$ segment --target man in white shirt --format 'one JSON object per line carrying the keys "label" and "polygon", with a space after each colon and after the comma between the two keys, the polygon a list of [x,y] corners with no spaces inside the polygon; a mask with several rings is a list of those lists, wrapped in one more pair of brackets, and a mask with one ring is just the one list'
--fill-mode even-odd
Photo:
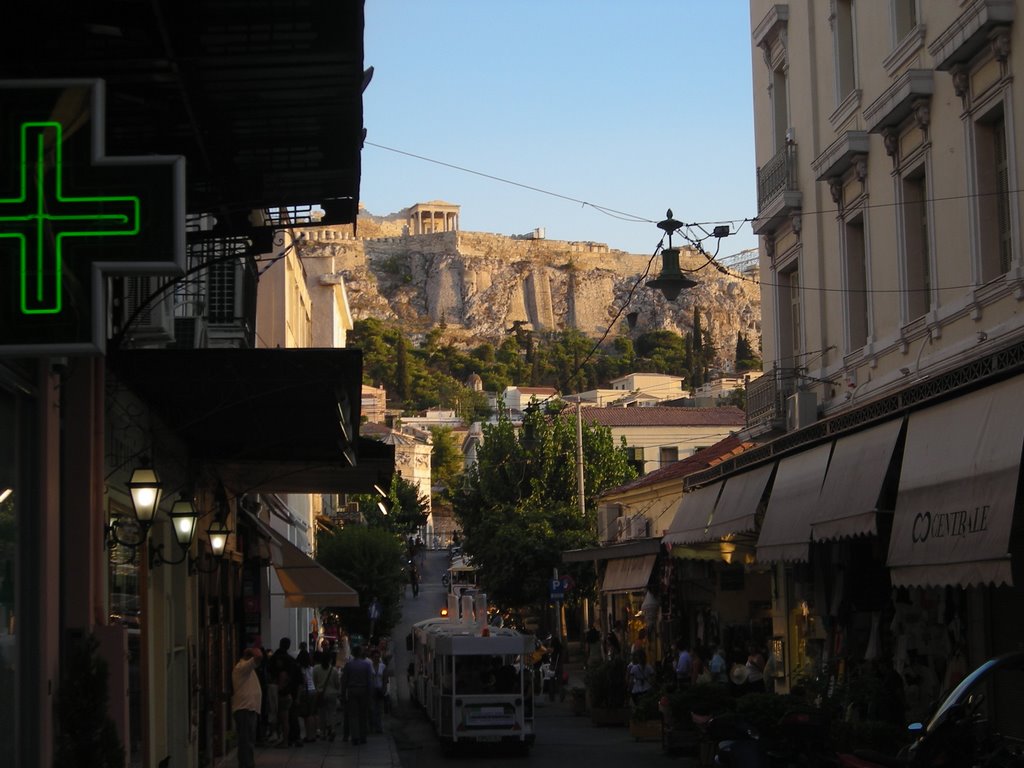
{"label": "man in white shirt", "polygon": [[257,647],[244,649],[241,657],[232,670],[232,681],[233,689],[231,704],[237,736],[237,764],[239,768],[255,768],[254,749],[262,703],[262,689],[256,670],[262,660],[262,651]]}
{"label": "man in white shirt", "polygon": [[691,656],[688,650],[688,646],[685,640],[678,640],[676,646],[678,653],[675,669],[677,684],[681,686],[689,685],[691,681],[692,666],[692,661]]}

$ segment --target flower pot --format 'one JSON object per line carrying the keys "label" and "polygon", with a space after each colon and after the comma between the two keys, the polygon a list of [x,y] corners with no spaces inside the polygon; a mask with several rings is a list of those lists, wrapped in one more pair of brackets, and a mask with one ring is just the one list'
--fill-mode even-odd
{"label": "flower pot", "polygon": [[631,719],[629,723],[629,731],[631,736],[637,741],[662,741],[662,720],[642,720],[640,721]]}

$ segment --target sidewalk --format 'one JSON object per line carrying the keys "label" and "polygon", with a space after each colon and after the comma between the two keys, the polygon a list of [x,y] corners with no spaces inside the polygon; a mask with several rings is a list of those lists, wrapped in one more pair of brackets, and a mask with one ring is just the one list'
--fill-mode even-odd
{"label": "sidewalk", "polygon": [[[401,768],[393,734],[395,722],[391,715],[385,714],[383,718],[383,734],[368,735],[366,744],[357,746],[341,740],[340,733],[333,742],[322,740],[304,743],[302,747],[282,748],[271,746],[256,747],[255,761],[257,768],[317,768],[329,766],[333,768]],[[218,768],[236,768],[237,764],[234,751],[215,764]]]}

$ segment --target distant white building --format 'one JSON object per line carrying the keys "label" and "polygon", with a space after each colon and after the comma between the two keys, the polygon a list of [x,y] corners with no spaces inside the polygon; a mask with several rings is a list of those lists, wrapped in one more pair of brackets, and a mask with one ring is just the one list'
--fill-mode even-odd
{"label": "distant white building", "polygon": [[610,381],[612,389],[627,392],[643,391],[648,395],[664,400],[674,399],[687,394],[684,377],[653,373],[632,373]]}
{"label": "distant white building", "polygon": [[503,402],[511,417],[515,419],[521,417],[528,405],[532,402],[539,404],[555,399],[558,395],[557,389],[550,387],[508,386],[502,393]]}

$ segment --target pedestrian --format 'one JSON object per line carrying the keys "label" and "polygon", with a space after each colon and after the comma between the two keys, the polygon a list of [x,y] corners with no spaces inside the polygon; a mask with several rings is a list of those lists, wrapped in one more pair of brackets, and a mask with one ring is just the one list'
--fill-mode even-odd
{"label": "pedestrian", "polygon": [[676,644],[677,655],[675,665],[675,672],[677,685],[682,686],[688,686],[691,681],[692,672],[691,657],[688,644],[685,639],[679,639]]}
{"label": "pedestrian", "polygon": [[298,713],[302,720],[304,735],[303,741],[307,743],[316,741],[317,723],[316,687],[313,672],[313,660],[308,651],[301,661],[297,660],[300,665],[302,677],[302,683],[300,693],[300,704]]}
{"label": "pedestrian", "polygon": [[233,687],[231,703],[237,738],[237,747],[236,756],[238,768],[255,768],[254,747],[257,737],[259,719],[262,708],[262,690],[257,672],[263,657],[258,646],[245,649],[232,671],[232,683]]}
{"label": "pedestrian", "polygon": [[609,629],[604,639],[604,650],[605,658],[609,660],[619,658],[622,652],[621,644],[614,629]]}
{"label": "pedestrian", "polygon": [[409,570],[409,579],[413,597],[418,596],[419,590],[420,577],[419,572],[415,564],[410,563]]}
{"label": "pedestrian", "polygon": [[369,722],[369,701],[372,678],[372,668],[370,662],[364,656],[363,648],[358,645],[352,648],[352,657],[346,664],[342,673],[342,696],[346,703],[346,712],[351,734],[351,744],[356,745],[365,744]]}
{"label": "pedestrian", "polygon": [[647,662],[645,650],[638,649],[633,652],[632,661],[627,668],[627,684],[632,701],[635,707],[640,698],[651,689],[655,674],[653,667]]}
{"label": "pedestrian", "polygon": [[566,675],[563,648],[561,641],[557,636],[552,636],[550,643],[550,662],[551,675],[548,693],[549,701],[554,701],[556,696],[563,702],[565,698],[565,694],[564,679]]}
{"label": "pedestrian", "polygon": [[724,651],[721,647],[717,647],[709,663],[708,668],[711,674],[711,678],[712,682],[726,684],[728,681],[728,666],[725,657]]}
{"label": "pedestrian", "polygon": [[386,707],[390,677],[390,673],[387,666],[381,656],[380,648],[372,648],[370,658],[372,672],[369,721],[370,731],[377,734],[383,733],[382,720],[382,714]]}
{"label": "pedestrian", "polygon": [[287,636],[279,640],[279,646],[270,659],[270,674],[277,692],[277,703],[275,744],[282,748],[289,747],[291,740],[290,723],[292,707],[295,701],[292,682],[292,667],[294,661],[289,652],[291,641]]}
{"label": "pedestrian", "polygon": [[331,653],[324,652],[320,654],[318,665],[313,670],[313,676],[315,688],[315,704],[320,730],[320,736],[330,741],[334,741],[337,710],[340,691],[340,675],[337,669],[333,664]]}
{"label": "pedestrian", "polygon": [[588,667],[595,665],[602,659],[601,636],[599,631],[593,622],[591,622],[588,629],[585,634],[585,662]]}

